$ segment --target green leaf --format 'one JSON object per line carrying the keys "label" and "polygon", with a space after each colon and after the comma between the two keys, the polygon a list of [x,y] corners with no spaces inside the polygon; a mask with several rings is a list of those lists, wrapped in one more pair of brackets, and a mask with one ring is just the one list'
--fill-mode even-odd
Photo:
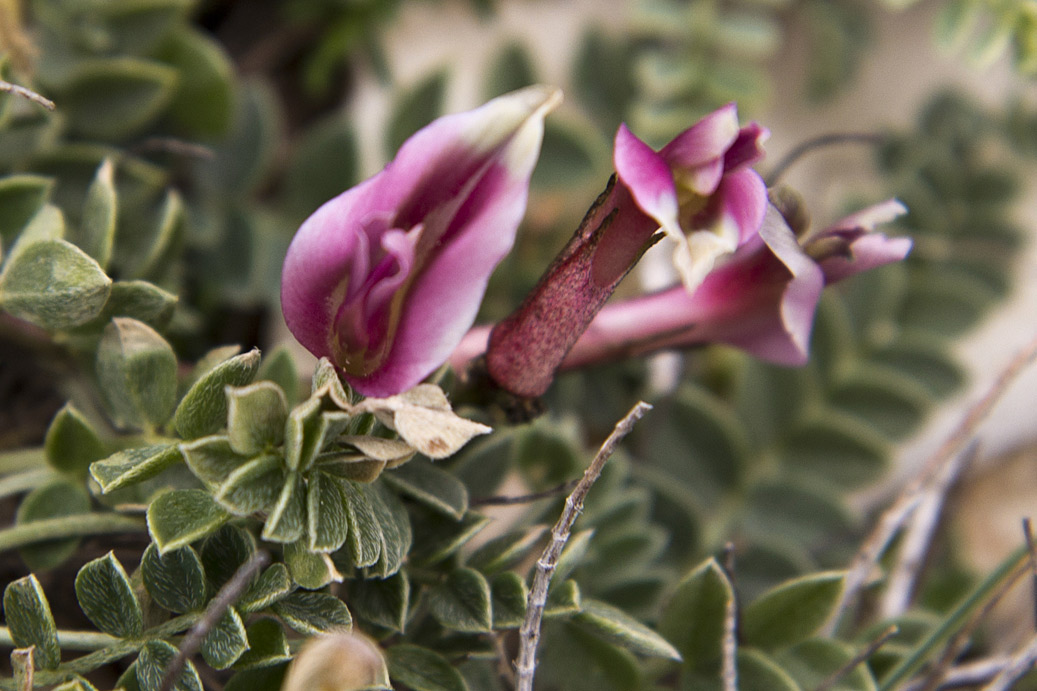
{"label": "green leaf", "polygon": [[284,678],[288,667],[287,662],[249,670],[244,670],[234,675],[224,687],[224,691],[281,691]]}
{"label": "green leaf", "polygon": [[280,346],[264,357],[254,381],[270,381],[277,385],[285,395],[288,405],[293,406],[298,398],[300,387],[300,378],[293,356],[287,346]]}
{"label": "green leaf", "polygon": [[306,529],[305,493],[302,476],[297,472],[289,471],[285,477],[284,484],[276,501],[267,516],[261,536],[264,540],[283,543],[292,543],[301,539]]}
{"label": "green leaf", "polygon": [[329,452],[317,456],[314,462],[314,469],[329,476],[344,480],[367,484],[372,483],[380,477],[387,466],[386,461],[367,458],[355,452]]}
{"label": "green leaf", "polygon": [[558,626],[552,626],[545,629],[540,649],[540,663],[537,677],[542,683],[568,691],[637,691],[646,687],[637,659],[625,649],[617,647],[567,621]]}
{"label": "green leaf", "polygon": [[247,457],[240,455],[234,451],[227,435],[213,435],[200,438],[192,442],[179,444],[179,448],[189,468],[195,476],[207,483],[214,485],[222,484],[233,472],[249,461]]}
{"label": "green leaf", "polygon": [[422,459],[415,459],[384,475],[385,481],[402,494],[431,508],[459,520],[468,509],[468,495],[464,484],[451,474],[435,466],[429,461]]}
{"label": "green leaf", "polygon": [[307,531],[309,550],[328,553],[338,549],[346,542],[349,527],[346,506],[347,499],[342,488],[342,481],[318,472],[310,473],[307,491]]}
{"label": "green leaf", "polygon": [[250,531],[233,524],[226,524],[207,537],[200,547],[199,554],[202,561],[210,592],[216,592],[226,584],[242,566],[252,558],[256,550],[255,541]]}
{"label": "green leaf", "polygon": [[[845,643],[836,640],[813,638],[801,642],[783,651],[774,660],[804,689],[815,689],[826,679],[849,664],[854,656],[853,648]],[[840,679],[832,688],[838,691],[876,691],[876,684],[867,664],[859,664]]]}
{"label": "green leaf", "polygon": [[112,281],[94,260],[69,242],[59,239],[34,242],[16,253],[13,249],[0,277],[0,306],[13,315],[49,330],[67,329],[89,321],[101,311],[110,293]]}
{"label": "green leaf", "polygon": [[247,516],[259,511],[265,510],[276,502],[281,492],[286,474],[280,457],[276,455],[266,455],[250,460],[233,471],[222,484],[215,498],[222,506],[232,513],[239,516]]}
{"label": "green leaf", "polygon": [[834,485],[841,489],[853,489],[861,487],[881,476],[888,464],[889,442],[868,425],[845,415],[827,409],[823,415],[800,421],[789,429],[779,449],[780,459],[788,468],[813,482]]}
{"label": "green leaf", "polygon": [[360,568],[374,565],[381,555],[383,542],[382,529],[377,515],[368,496],[368,490],[362,485],[347,481],[341,485],[346,499],[346,508],[349,525],[347,544],[353,565]]}
{"label": "green leaf", "polygon": [[256,348],[247,353],[230,358],[212,368],[200,377],[185,394],[174,414],[174,426],[183,439],[192,439],[217,432],[226,424],[228,405],[224,387],[229,386],[243,386],[251,382],[259,366],[260,354]]}
{"label": "green leaf", "polygon": [[60,661],[60,651],[55,623],[47,600],[35,576],[30,575],[8,583],[4,591],[3,606],[7,625],[15,646],[22,649],[35,645],[34,661],[36,668],[55,669]]}
{"label": "green leaf", "polygon": [[66,403],[54,418],[47,430],[47,437],[43,444],[47,455],[47,462],[54,468],[62,472],[78,476],[85,475],[91,463],[105,457],[105,448],[90,422],[70,403]]}
{"label": "green leaf", "polygon": [[244,387],[228,387],[226,393],[228,400],[228,435],[231,446],[236,452],[245,455],[252,455],[281,444],[284,438],[284,428],[288,413],[286,397],[281,389],[272,382],[259,381]]}
{"label": "green leaf", "polygon": [[144,585],[153,600],[162,607],[175,613],[184,613],[202,608],[206,601],[206,580],[203,566],[199,556],[192,547],[187,546],[161,554],[153,543],[148,546],[141,560],[140,569]]}
{"label": "green leaf", "polygon": [[532,184],[539,189],[569,189],[588,184],[601,169],[605,155],[603,142],[582,122],[563,122],[552,118],[545,123],[542,151],[532,177]]}
{"label": "green leaf", "polygon": [[825,540],[826,536],[843,533],[854,526],[842,499],[830,490],[804,482],[784,481],[762,482],[749,489],[746,514],[743,518],[746,532],[755,538],[774,538],[799,544],[810,544]]}
{"label": "green leaf", "polygon": [[[15,520],[15,525],[24,525],[36,521],[65,516],[88,513],[90,509],[90,497],[81,483],[64,479],[56,479],[35,489],[24,498],[18,508]],[[74,538],[50,540],[19,548],[19,554],[32,571],[46,571],[57,567],[72,556],[81,542],[80,538]]]}
{"label": "green leaf", "polygon": [[442,113],[447,81],[447,72],[440,70],[429,75],[412,87],[401,92],[397,95],[392,106],[385,139],[387,153],[392,156],[400,147],[406,139],[423,127],[429,124]]}
{"label": "green leaf", "polygon": [[382,535],[381,555],[379,561],[372,570],[372,574],[384,578],[396,573],[401,567],[412,543],[412,532],[408,513],[396,495],[386,489],[379,483],[368,485],[368,496]]}
{"label": "green leaf", "polygon": [[119,451],[105,459],[90,464],[90,473],[101,487],[103,493],[107,493],[152,478],[181,460],[182,456],[177,446],[166,444],[156,444]]}
{"label": "green leaf", "polygon": [[386,661],[391,679],[416,691],[467,691],[468,688],[460,672],[439,654],[427,648],[411,644],[398,644],[386,649]]}
{"label": "green leaf", "polygon": [[322,412],[322,398],[314,396],[291,411],[285,427],[285,439],[284,452],[286,463],[290,469],[307,470],[311,467],[320,451],[330,441],[340,434],[348,425],[349,417],[346,413],[333,411]]}
{"label": "green leaf", "polygon": [[596,600],[584,599],[582,603],[582,611],[574,616],[573,621],[600,637],[642,655],[665,658],[680,661],[681,654],[664,638],[618,608]]}
{"label": "green leaf", "polygon": [[296,591],[273,605],[271,609],[278,616],[290,627],[301,634],[312,635],[327,632],[342,628],[352,629],[352,618],[348,609],[342,601],[329,593],[317,592]]}
{"label": "green leaf", "polygon": [[524,579],[515,572],[506,571],[495,575],[491,582],[491,595],[493,627],[496,630],[520,627],[525,618],[528,596],[528,588]]}
{"label": "green leaf", "polygon": [[214,532],[230,518],[230,514],[220,507],[207,491],[194,489],[168,491],[154,499],[147,509],[147,520],[149,532],[161,554],[187,545]]}
{"label": "green leaf", "polygon": [[739,685],[739,691],[802,691],[793,678],[786,672],[771,658],[761,651],[749,649],[739,649],[737,656],[737,669]]}
{"label": "green leaf", "polygon": [[[97,691],[97,688],[86,680],[77,676],[75,678],[53,687],[53,691]],[[124,689],[124,691],[129,691],[128,689]]]}
{"label": "green leaf", "polygon": [[766,650],[778,649],[792,645],[811,636],[827,621],[842,592],[844,576],[843,572],[822,572],[804,576],[784,583],[770,590],[745,608],[741,623],[741,632],[747,644]]}
{"label": "green leaf", "polygon": [[75,580],[76,597],[83,612],[100,631],[121,638],[137,637],[143,629],[143,612],[129,579],[122,565],[110,550],[106,556],[88,562],[80,569]]}
{"label": "green leaf", "polygon": [[294,151],[285,178],[285,188],[286,206],[295,214],[304,217],[314,212],[318,207],[358,182],[359,174],[359,148],[355,132],[348,121],[338,113],[317,123],[305,131]]}
{"label": "green leaf", "polygon": [[722,644],[727,606],[735,597],[729,580],[717,562],[711,558],[690,572],[678,585],[672,597],[663,609],[659,627],[660,633],[671,642],[684,659],[684,669],[707,676],[718,676],[722,662]]}
{"label": "green leaf", "polygon": [[285,597],[292,592],[293,586],[286,566],[281,563],[275,563],[266,569],[245,593],[238,602],[237,607],[242,612],[251,613],[268,607]]}
{"label": "green leaf", "polygon": [[582,596],[577,582],[571,578],[551,587],[548,596],[544,611],[544,617],[567,617],[582,611]]}
{"label": "green leaf", "polygon": [[49,177],[27,174],[15,174],[0,177],[0,243],[5,247],[9,247],[18,233],[30,221],[49,199],[55,181]]}
{"label": "green leaf", "polygon": [[178,249],[185,225],[183,201],[176,190],[171,189],[167,192],[158,216],[158,222],[154,229],[132,256],[133,278],[161,282],[162,278],[168,274],[171,266],[177,266],[174,256]]}
{"label": "green leaf", "polygon": [[303,543],[297,542],[285,545],[283,549],[284,561],[292,578],[299,586],[311,590],[319,589],[332,582],[341,582],[343,578],[328,555],[309,551]]}
{"label": "green leaf", "polygon": [[137,133],[153,120],[167,105],[172,97],[178,78],[176,70],[151,61],[126,57],[96,58],[78,62],[73,80],[56,95],[62,104],[62,112],[68,117],[71,130],[87,138],[96,138],[106,140],[119,140]]}
{"label": "green leaf", "polygon": [[524,557],[537,543],[547,530],[545,526],[535,526],[526,530],[513,532],[491,540],[471,554],[466,563],[470,568],[477,569],[487,574],[492,574],[512,566]]}
{"label": "green leaf", "polygon": [[451,571],[445,581],[428,591],[428,604],[433,617],[443,626],[448,629],[466,632],[485,632],[492,629],[491,591],[489,584],[483,575],[472,569],[461,568]]}
{"label": "green leaf", "polygon": [[350,604],[358,617],[389,630],[403,632],[409,610],[410,584],[405,571],[401,571],[385,580],[371,579],[357,580],[350,589]]}
{"label": "green leaf", "polygon": [[632,53],[625,39],[616,40],[597,28],[592,28],[585,31],[575,61],[573,78],[571,82],[582,105],[586,106],[605,132],[614,132],[627,116],[628,105],[635,95],[636,84],[634,79]]}
{"label": "green leaf", "polygon": [[109,298],[98,315],[78,328],[80,332],[91,333],[103,329],[115,317],[128,317],[158,329],[165,327],[171,319],[178,301],[177,296],[162,289],[147,281],[117,281],[112,284]]}
{"label": "green leaf", "polygon": [[18,235],[14,245],[10,247],[6,260],[8,266],[26,249],[39,242],[47,241],[64,240],[66,229],[65,219],[62,210],[55,205],[47,203],[42,206]]}
{"label": "green leaf", "polygon": [[96,260],[103,269],[107,267],[111,257],[115,234],[118,210],[116,191],[114,180],[114,168],[111,158],[106,158],[98,168],[93,181],[88,189],[81,220],[78,227],[69,228],[66,238]]}
{"label": "green leaf", "polygon": [[[167,668],[176,657],[178,653],[177,649],[165,641],[159,640],[152,640],[144,645],[135,664],[137,681],[141,691],[159,691]],[[172,691],[205,691],[193,663],[187,661],[182,672],[172,687]]]}
{"label": "green leaf", "polygon": [[248,649],[240,655],[234,665],[234,669],[241,670],[262,668],[290,661],[292,657],[283,627],[276,620],[269,618],[261,618],[248,626],[246,630]]}
{"label": "green leaf", "polygon": [[231,123],[234,103],[234,70],[230,58],[220,44],[195,29],[184,26],[170,33],[157,51],[156,58],[176,68],[183,76],[178,83],[169,107],[169,117],[180,129],[189,133],[193,137],[216,137],[226,133]]}
{"label": "green leaf", "polygon": [[532,58],[522,43],[512,42],[505,46],[497,55],[490,67],[486,76],[483,94],[486,100],[538,83]]}
{"label": "green leaf", "polygon": [[177,360],[171,346],[156,332],[144,323],[128,318],[115,318],[105,329],[97,353],[97,370],[101,388],[112,408],[116,419],[123,425],[141,428],[152,428],[163,424],[169,419],[176,401],[176,383]]}
{"label": "green leaf", "polygon": [[414,525],[415,534],[414,547],[408,558],[413,563],[426,565],[438,562],[454,554],[492,521],[485,516],[470,511],[458,522],[436,513],[429,512],[419,520],[415,520]]}
{"label": "green leaf", "polygon": [[237,611],[232,606],[220,618],[202,641],[200,651],[206,663],[215,669],[225,669],[235,662],[249,647],[247,635],[243,621]]}

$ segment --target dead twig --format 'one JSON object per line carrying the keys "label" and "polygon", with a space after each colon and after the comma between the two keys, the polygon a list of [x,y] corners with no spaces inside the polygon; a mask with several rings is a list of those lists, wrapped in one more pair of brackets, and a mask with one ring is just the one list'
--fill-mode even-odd
{"label": "dead twig", "polygon": [[580,480],[572,480],[561,484],[555,487],[538,492],[523,495],[511,496],[494,496],[478,497],[474,498],[469,501],[469,506],[510,505],[529,503],[542,499],[557,496],[570,491],[576,487]]}
{"label": "dead twig", "polygon": [[980,423],[984,420],[1020,373],[1037,358],[1037,337],[1015,355],[984,396],[972,406],[952,433],[927,461],[917,475],[908,483],[881,517],[876,527],[867,538],[848,568],[843,592],[833,615],[825,627],[825,633],[832,636],[847,611],[855,602],[872,569],[886,548],[921,501],[924,491],[945,466],[950,463],[962,447],[971,440]]}
{"label": "dead twig", "polygon": [[801,158],[812,151],[834,145],[852,143],[878,145],[886,139],[883,135],[876,133],[832,133],[812,138],[802,142],[789,151],[774,167],[766,179],[766,187],[773,187],[787,171],[794,164]]}
{"label": "dead twig", "polygon": [[52,111],[56,109],[54,102],[32,90],[22,86],[0,79],[0,92],[12,93],[27,99],[40,105],[46,109]]}
{"label": "dead twig", "polygon": [[270,561],[270,555],[264,551],[257,551],[248,561],[244,563],[224,585],[208,605],[203,616],[195,624],[184,637],[177,654],[168,666],[159,689],[165,691],[172,690],[189,658],[197,651],[204,639],[235,600],[243,594],[253,576]]}
{"label": "dead twig", "polygon": [[518,691],[532,691],[536,664],[536,652],[539,640],[543,613],[546,603],[550,581],[564,547],[571,533],[572,526],[582,510],[585,499],[591,487],[600,475],[605,464],[620,442],[632,429],[634,425],[652,406],[642,401],[636,404],[616,426],[599,450],[572,493],[568,496],[562,513],[552,530],[550,542],[537,562],[529,597],[524,621],[520,629],[520,650],[515,664]]}
{"label": "dead twig", "polygon": [[899,627],[892,625],[885,629],[882,633],[842,666],[827,677],[816,687],[815,691],[827,691],[855,670],[860,665],[867,660],[883,645],[892,637],[899,632]]}
{"label": "dead twig", "polygon": [[1029,672],[1037,662],[1037,634],[1030,641],[1027,646],[1018,652],[1004,667],[990,683],[983,687],[983,691],[1007,691],[1012,688],[1016,681]]}

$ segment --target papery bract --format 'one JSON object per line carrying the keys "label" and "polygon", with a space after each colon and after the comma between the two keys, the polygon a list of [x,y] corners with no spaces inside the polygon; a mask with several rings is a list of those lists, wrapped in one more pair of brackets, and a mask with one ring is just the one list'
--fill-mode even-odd
{"label": "papery bract", "polygon": [[526,204],[529,179],[542,141],[544,116],[560,102],[560,91],[541,87],[531,87],[500,97],[473,111],[442,117],[410,137],[385,170],[324,204],[302,224],[288,250],[282,275],[281,298],[286,324],[299,341],[318,357],[327,356],[359,392],[373,396],[390,396],[414,386],[446,360],[474,319],[490,274],[511,247]]}
{"label": "papery bract", "polygon": [[766,206],[766,189],[758,174],[747,167],[761,156],[759,145],[767,131],[754,124],[740,129],[733,103],[709,114],[656,153],[622,125],[616,135],[614,158],[617,175],[583,220],[582,225],[517,311],[492,329],[485,362],[490,377],[505,390],[522,397],[536,397],[546,391],[565,356],[660,229],[677,241],[675,261],[687,291],[694,290],[719,258],[756,237]]}

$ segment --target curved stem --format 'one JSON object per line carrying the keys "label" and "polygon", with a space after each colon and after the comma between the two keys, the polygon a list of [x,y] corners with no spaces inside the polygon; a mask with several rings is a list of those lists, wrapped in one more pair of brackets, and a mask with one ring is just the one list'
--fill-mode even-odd
{"label": "curved stem", "polygon": [[15,473],[0,479],[0,498],[15,495],[41,486],[57,476],[57,472],[48,467]]}
{"label": "curved stem", "polygon": [[[94,651],[120,643],[120,639],[107,634],[91,631],[65,631],[59,630],[57,634],[59,646],[64,650]],[[0,646],[9,647],[16,647],[8,627],[0,627]]]}
{"label": "curved stem", "polygon": [[806,140],[795,147],[779,160],[765,180],[767,186],[771,187],[778,183],[787,170],[805,155],[819,149],[834,145],[847,143],[880,144],[885,140],[885,136],[877,133],[831,133]]}
{"label": "curved stem", "polygon": [[4,474],[30,470],[36,470],[47,466],[45,451],[42,446],[9,450],[0,452],[0,474]]}
{"label": "curved stem", "polygon": [[132,532],[142,532],[146,530],[145,522],[138,518],[133,518],[111,513],[88,513],[84,514],[64,516],[16,525],[0,531],[0,551],[14,549],[47,540],[72,537],[83,537],[93,535]]}

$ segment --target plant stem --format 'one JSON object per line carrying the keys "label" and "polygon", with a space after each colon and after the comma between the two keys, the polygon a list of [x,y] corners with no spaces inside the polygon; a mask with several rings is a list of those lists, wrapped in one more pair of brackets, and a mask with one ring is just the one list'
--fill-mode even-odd
{"label": "plant stem", "polygon": [[[91,631],[59,631],[57,633],[59,646],[64,650],[95,651],[118,643],[120,639],[107,634]],[[0,627],[0,646],[9,647],[16,647],[9,629],[5,627]]]}
{"label": "plant stem", "polygon": [[517,679],[517,691],[532,691],[536,662],[536,650],[538,645],[543,614],[547,599],[549,584],[563,549],[570,535],[573,524],[582,511],[584,501],[591,487],[600,475],[605,464],[620,442],[632,429],[634,425],[652,406],[640,400],[616,425],[613,431],[605,441],[573,491],[567,498],[562,514],[552,530],[550,542],[537,562],[524,621],[520,629],[520,652],[515,664]]}
{"label": "plant stem", "polygon": [[21,547],[48,540],[71,537],[82,537],[94,535],[131,532],[142,532],[146,530],[145,522],[141,519],[128,517],[112,513],[86,513],[41,520],[13,526],[0,531],[0,552]]}
{"label": "plant stem", "polygon": [[0,451],[0,474],[6,474],[29,470],[37,470],[47,466],[45,451],[43,447],[31,447],[10,450]]}
{"label": "plant stem", "polygon": [[815,137],[802,142],[791,150],[779,161],[765,178],[767,187],[772,187],[778,183],[787,170],[805,155],[815,150],[828,147],[833,145],[853,143],[877,145],[885,141],[885,137],[877,133],[832,133]]}
{"label": "plant stem", "polygon": [[921,668],[928,656],[953,636],[975,610],[983,605],[989,596],[995,593],[1005,579],[1012,577],[1029,558],[1029,551],[1025,546],[1017,549],[993,572],[987,576],[963,602],[924,640],[882,680],[879,691],[891,691]]}
{"label": "plant stem", "polygon": [[0,478],[0,498],[15,495],[41,486],[58,475],[52,468],[41,468],[16,473]]}

